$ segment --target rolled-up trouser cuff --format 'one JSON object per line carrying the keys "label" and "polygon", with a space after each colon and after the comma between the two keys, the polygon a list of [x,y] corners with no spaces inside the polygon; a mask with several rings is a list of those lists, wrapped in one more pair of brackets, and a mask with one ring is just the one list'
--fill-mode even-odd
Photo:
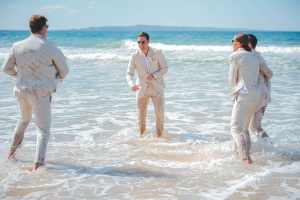
{"label": "rolled-up trouser cuff", "polygon": [[262,132],[261,130],[261,132],[257,134],[257,138],[264,138],[269,137],[267,133],[263,130]]}

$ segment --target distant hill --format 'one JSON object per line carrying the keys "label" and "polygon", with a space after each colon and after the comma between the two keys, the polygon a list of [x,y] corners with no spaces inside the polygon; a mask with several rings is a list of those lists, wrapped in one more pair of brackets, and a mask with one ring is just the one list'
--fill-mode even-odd
{"label": "distant hill", "polygon": [[[136,25],[132,26],[109,26],[97,27],[93,27],[78,29],[73,29],[71,30],[90,31],[246,31],[250,29],[246,29],[230,28],[232,29],[224,28],[204,27],[197,27],[177,26],[169,26],[151,25]],[[256,31],[260,31],[262,30],[258,30]]]}

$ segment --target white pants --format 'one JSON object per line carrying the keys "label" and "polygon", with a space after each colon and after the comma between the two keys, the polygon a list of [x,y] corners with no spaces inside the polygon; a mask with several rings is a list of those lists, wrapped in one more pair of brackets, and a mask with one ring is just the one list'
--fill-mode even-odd
{"label": "white pants", "polygon": [[16,147],[21,144],[24,137],[25,131],[32,118],[32,110],[35,116],[35,122],[37,133],[37,138],[36,151],[35,156],[34,163],[39,163],[43,164],[44,163],[47,146],[50,133],[51,115],[51,95],[47,94],[36,94],[29,92],[19,90],[14,92],[18,102],[20,110],[20,118],[17,124],[13,135],[11,147]]}
{"label": "white pants", "polygon": [[250,121],[255,112],[262,108],[264,104],[265,106],[263,99],[260,97],[263,95],[257,94],[251,94],[251,95],[243,93],[244,94],[238,94],[234,102],[231,119],[231,133],[235,142],[234,148],[238,152],[241,159],[244,159],[250,156],[250,153],[251,141],[248,128],[249,126]]}
{"label": "white pants", "polygon": [[262,138],[269,137],[268,135],[262,127],[261,125],[262,119],[264,115],[265,110],[267,106],[268,105],[264,106],[253,114],[250,124],[250,130],[255,134],[257,138]]}

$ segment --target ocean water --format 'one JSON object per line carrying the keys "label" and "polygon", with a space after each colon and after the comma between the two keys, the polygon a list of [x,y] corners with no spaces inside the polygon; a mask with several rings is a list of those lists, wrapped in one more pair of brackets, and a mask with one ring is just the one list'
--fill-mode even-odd
{"label": "ocean water", "polygon": [[[1,72],[0,79],[0,199],[237,199],[300,199],[300,32],[254,32],[260,41],[256,50],[260,51],[274,73],[272,80],[272,102],[268,105],[263,121],[263,127],[272,139],[275,145],[263,144],[252,135],[252,147],[251,154],[254,161],[252,165],[243,164],[234,153],[232,148],[233,142],[230,133],[230,120],[232,105],[228,80],[228,56],[232,53],[231,42],[234,32],[150,32],[151,40],[150,46],[162,49],[168,61],[169,70],[165,77],[165,127],[167,134],[162,138],[155,138],[155,119],[152,102],[148,106],[147,131],[146,137],[138,137],[137,132],[135,95],[128,87],[125,76],[130,53],[136,50],[136,32],[101,32],[55,31],[49,30],[48,39],[56,43],[67,57],[70,68],[70,74],[53,95],[51,136],[48,148],[45,167],[33,172],[23,170],[24,166],[31,164],[35,153],[36,137],[35,127],[33,121],[28,127],[22,147],[17,152],[16,161],[7,161],[6,156],[12,134],[19,115],[18,105],[12,93],[15,80]],[[2,64],[13,42],[26,38],[30,33],[26,31],[0,31],[0,63]]]}

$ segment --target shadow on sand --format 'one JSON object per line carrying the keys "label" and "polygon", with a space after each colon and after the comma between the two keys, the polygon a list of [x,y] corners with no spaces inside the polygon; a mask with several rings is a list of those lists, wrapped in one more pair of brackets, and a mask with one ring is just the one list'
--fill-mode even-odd
{"label": "shadow on sand", "polygon": [[92,167],[80,165],[71,164],[67,163],[51,162],[47,162],[46,167],[46,169],[54,170],[71,171],[79,174],[98,175],[116,176],[121,177],[132,177],[153,178],[158,178],[173,179],[177,179],[178,177],[172,174],[160,172],[153,170],[148,169],[129,166],[116,166],[96,167]]}

